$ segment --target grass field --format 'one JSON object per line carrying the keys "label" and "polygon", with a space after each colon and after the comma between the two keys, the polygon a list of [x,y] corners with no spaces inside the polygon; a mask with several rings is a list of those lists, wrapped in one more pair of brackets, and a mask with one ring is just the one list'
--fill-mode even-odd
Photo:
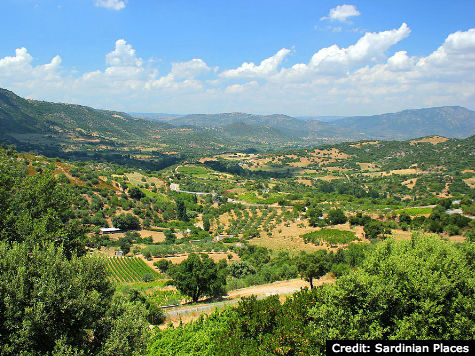
{"label": "grass field", "polygon": [[150,190],[143,188],[141,188],[135,185],[128,183],[127,185],[129,189],[134,187],[138,187],[146,196],[150,198],[152,198],[158,201],[170,201],[170,198],[164,194],[160,193],[155,193],[150,191]]}
{"label": "grass field", "polygon": [[143,260],[137,257],[112,257],[107,259],[107,270],[112,281],[116,283],[127,283],[140,282],[144,281],[144,277],[154,279],[160,276],[158,272],[149,267]]}
{"label": "grass field", "polygon": [[415,216],[422,215],[431,214],[433,209],[434,208],[428,207],[423,207],[419,208],[409,208],[397,210],[394,211],[394,213],[399,214],[404,213],[402,212],[406,213],[411,216]]}
{"label": "grass field", "polygon": [[247,192],[237,196],[237,199],[243,201],[250,203],[257,204],[274,204],[281,200],[285,199],[286,195],[285,194],[273,193],[269,193],[269,196],[265,198],[263,197],[258,197],[255,193],[251,192]]}
{"label": "grass field", "polygon": [[177,169],[179,173],[189,176],[195,176],[197,175],[204,176],[208,175],[211,171],[208,169],[204,167],[196,166],[182,166]]}
{"label": "grass field", "polygon": [[357,240],[355,232],[335,229],[322,229],[301,235],[305,242],[313,242],[311,243],[320,242],[326,242],[332,245],[337,244],[346,244],[351,242]]}

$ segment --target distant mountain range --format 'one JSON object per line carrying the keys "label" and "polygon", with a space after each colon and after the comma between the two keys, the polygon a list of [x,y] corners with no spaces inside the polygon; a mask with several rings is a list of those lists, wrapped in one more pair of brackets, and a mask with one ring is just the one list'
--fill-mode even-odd
{"label": "distant mountain range", "polygon": [[359,116],[343,118],[333,122],[336,126],[356,131],[363,135],[385,139],[389,138],[401,140],[416,137],[435,135],[439,135],[447,137],[464,138],[474,134],[475,128],[475,112],[459,106],[445,106],[441,107],[426,108],[414,110],[405,110],[400,112],[369,116]]}
{"label": "distant mountain range", "polygon": [[287,136],[308,140],[329,138],[338,140],[349,139],[395,139],[399,140],[432,135],[461,138],[467,137],[473,134],[475,130],[475,112],[459,106],[445,106],[421,109],[405,110],[400,112],[369,116],[340,117],[334,116],[294,118],[290,116],[278,114],[268,115],[256,115],[244,113],[196,114],[181,116],[171,116],[159,118],[155,116],[157,120],[176,126],[190,126],[208,128],[225,127],[232,124],[240,123],[250,126],[275,128]]}
{"label": "distant mountain range", "polygon": [[[198,149],[214,152],[218,150],[231,150],[255,148],[265,150],[305,147],[317,144],[369,139],[390,140],[401,140],[433,135],[460,138],[465,138],[475,133],[475,112],[465,108],[455,106],[408,110],[395,113],[370,116],[344,117],[316,117],[297,118],[281,114],[259,115],[243,113],[197,114],[180,116],[169,114],[151,114],[141,113],[129,114],[115,111],[101,110],[79,105],[46,102],[21,98],[12,92],[0,87],[0,141],[14,144],[27,150],[39,147],[51,146],[64,151],[86,149],[96,152],[100,150],[117,150],[119,146],[128,148],[132,146],[139,147],[143,143],[168,150],[180,152],[184,150],[192,151]],[[128,152],[123,147],[120,152]]]}

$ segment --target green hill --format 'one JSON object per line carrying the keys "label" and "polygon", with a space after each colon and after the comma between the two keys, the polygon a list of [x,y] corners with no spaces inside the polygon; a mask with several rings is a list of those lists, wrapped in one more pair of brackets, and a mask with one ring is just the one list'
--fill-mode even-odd
{"label": "green hill", "polygon": [[136,119],[125,113],[95,109],[85,106],[23,99],[12,92],[4,89],[0,89],[0,128],[4,134],[24,134],[29,133],[76,137],[87,136],[98,136],[108,138],[139,138],[156,134],[159,129],[168,126],[162,123],[156,123],[144,120]]}

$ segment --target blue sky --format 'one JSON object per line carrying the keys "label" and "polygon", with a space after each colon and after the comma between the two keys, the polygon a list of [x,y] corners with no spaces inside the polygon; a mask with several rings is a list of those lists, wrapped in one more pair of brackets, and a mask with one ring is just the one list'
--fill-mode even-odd
{"label": "blue sky", "polygon": [[53,101],[72,102],[102,108],[141,112],[200,113],[239,111],[257,113],[283,113],[293,115],[347,115],[374,114],[411,108],[448,105],[462,105],[473,109],[475,82],[475,2],[471,0],[443,1],[289,1],[223,0],[219,1],[101,0],[2,0],[0,4],[2,39],[0,43],[0,86],[27,97]]}

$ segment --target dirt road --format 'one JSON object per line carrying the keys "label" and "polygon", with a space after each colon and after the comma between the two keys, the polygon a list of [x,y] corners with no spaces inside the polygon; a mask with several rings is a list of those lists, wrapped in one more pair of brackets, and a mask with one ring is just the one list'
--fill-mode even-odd
{"label": "dirt road", "polygon": [[[179,324],[179,322],[187,322],[195,320],[202,314],[208,314],[212,312],[216,309],[220,309],[226,306],[238,303],[242,297],[248,297],[254,295],[259,299],[261,299],[273,295],[286,296],[298,291],[302,288],[309,287],[309,283],[301,279],[293,279],[285,281],[280,281],[272,283],[234,290],[229,292],[225,298],[229,300],[213,303],[197,305],[193,305],[183,306],[171,309],[167,309],[165,313],[167,317],[166,321],[163,325],[164,327],[171,322],[175,325]],[[332,283],[335,279],[327,275],[314,282],[314,286],[318,286],[327,283]]]}

